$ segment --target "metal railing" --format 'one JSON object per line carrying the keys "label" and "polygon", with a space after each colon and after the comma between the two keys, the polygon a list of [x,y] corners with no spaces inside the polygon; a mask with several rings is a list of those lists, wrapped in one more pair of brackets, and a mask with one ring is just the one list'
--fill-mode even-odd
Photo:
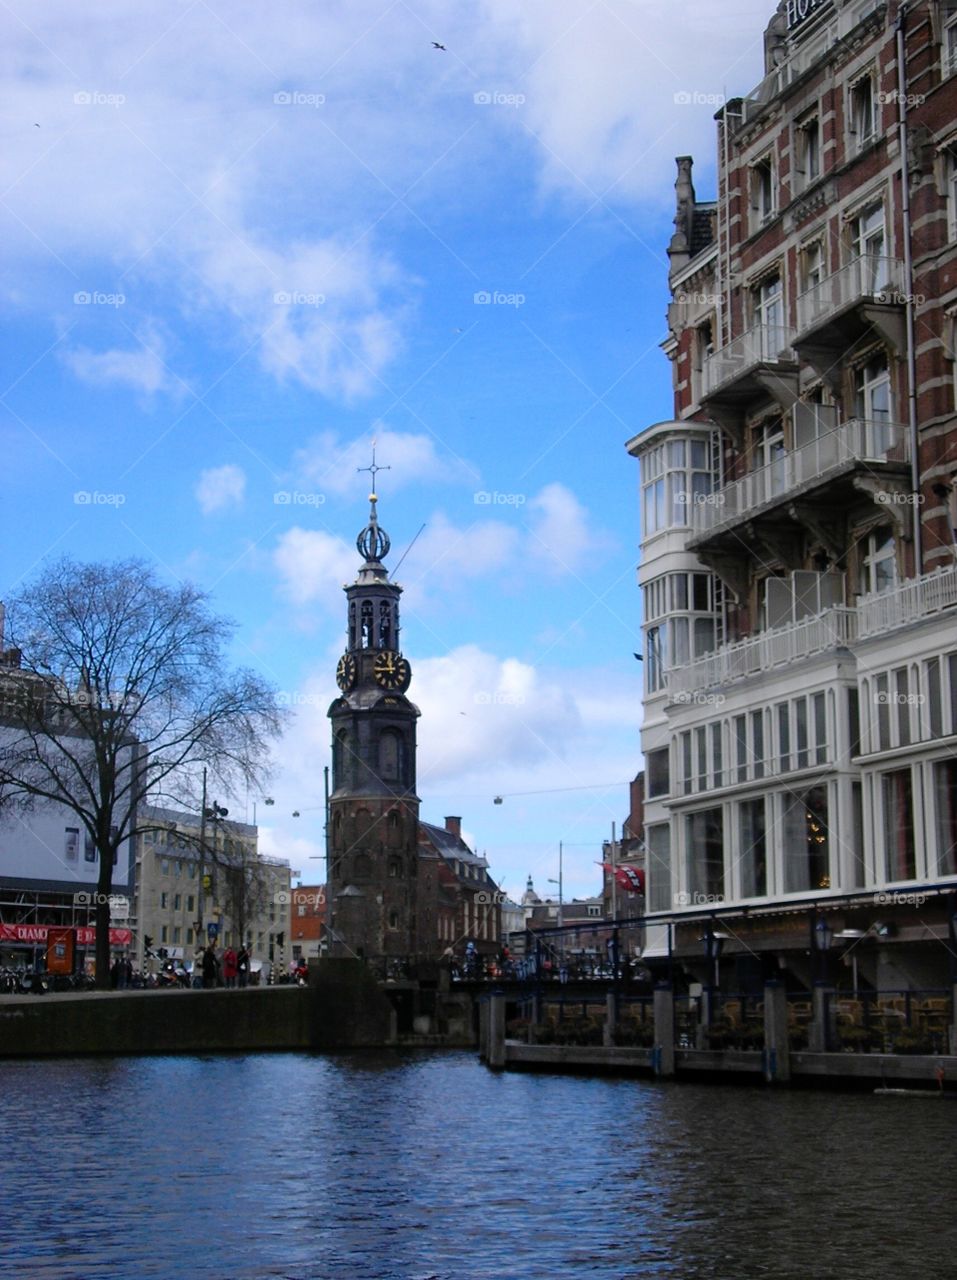
{"label": "metal railing", "polygon": [[839,312],[856,303],[869,302],[903,305],[906,299],[903,292],[904,272],[903,263],[898,259],[884,256],[867,254],[855,258],[799,295],[797,301],[797,335],[808,332]]}
{"label": "metal railing", "polygon": [[692,521],[695,536],[706,534],[723,525],[731,524],[751,516],[759,509],[784,500],[797,489],[858,464],[862,466],[894,464],[907,465],[910,459],[909,435],[906,426],[883,421],[852,419],[833,430],[822,433],[800,447],[783,454],[780,458],[750,473],[694,503]]}
{"label": "metal railing", "polygon": [[954,607],[957,603],[957,566],[905,581],[888,591],[860,597],[857,606],[857,634],[859,638],[880,634]]}
{"label": "metal railing", "polygon": [[760,364],[773,364],[795,361],[795,355],[791,348],[792,330],[784,325],[760,324],[735,338],[725,346],[714,352],[704,360],[701,373],[701,392],[702,398],[714,393],[716,389],[746,375]]}
{"label": "metal railing", "polygon": [[839,605],[792,624],[762,632],[747,639],[723,646],[714,652],[685,666],[672,669],[666,676],[670,694],[687,694],[733,682],[828,650],[846,646],[856,638],[856,610]]}

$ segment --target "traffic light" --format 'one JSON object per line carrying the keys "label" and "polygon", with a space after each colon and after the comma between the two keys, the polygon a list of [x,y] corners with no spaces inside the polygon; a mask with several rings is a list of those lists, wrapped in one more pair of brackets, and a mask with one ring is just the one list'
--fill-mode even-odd
{"label": "traffic light", "polygon": [[280,948],[284,947],[285,935],[284,931],[278,933],[277,938],[277,943]]}
{"label": "traffic light", "polygon": [[145,951],[149,952],[152,948],[153,944],[153,940],[152,936],[148,935],[144,935],[144,947]]}

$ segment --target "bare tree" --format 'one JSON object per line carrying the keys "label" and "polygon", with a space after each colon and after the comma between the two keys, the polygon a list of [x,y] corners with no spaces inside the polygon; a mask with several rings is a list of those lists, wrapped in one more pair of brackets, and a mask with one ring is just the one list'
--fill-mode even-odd
{"label": "bare tree", "polygon": [[203,767],[226,795],[263,785],[270,741],[281,730],[282,716],[274,689],[252,670],[228,668],[224,651],[236,624],[210,612],[208,596],[190,584],[166,587],[146,561],[82,564],[66,558],[44,569],[6,608],[7,641],[16,647],[0,672],[0,804],[29,808],[45,802],[60,804],[76,815],[99,854],[99,875],[96,899],[96,973],[98,987],[109,984],[109,906],[114,864],[123,843],[151,827],[137,817],[143,802],[196,809],[197,777]]}

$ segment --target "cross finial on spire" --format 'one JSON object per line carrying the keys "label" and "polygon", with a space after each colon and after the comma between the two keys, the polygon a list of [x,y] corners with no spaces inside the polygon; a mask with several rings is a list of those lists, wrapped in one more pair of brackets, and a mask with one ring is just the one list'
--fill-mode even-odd
{"label": "cross finial on spire", "polygon": [[382,470],[389,470],[392,466],[381,466],[376,463],[376,442],[373,438],[372,445],[372,463],[369,467],[361,468],[357,468],[357,472],[370,472],[372,476],[372,492],[370,496],[370,501],[374,503],[377,499],[376,488],[376,477],[378,472]]}

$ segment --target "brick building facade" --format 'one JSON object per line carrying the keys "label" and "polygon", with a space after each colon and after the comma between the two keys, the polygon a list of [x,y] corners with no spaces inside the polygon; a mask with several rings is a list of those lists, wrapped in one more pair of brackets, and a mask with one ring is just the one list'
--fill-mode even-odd
{"label": "brick building facade", "polygon": [[675,418],[648,427],[627,444],[641,468],[646,787],[649,911],[674,921],[671,944],[690,959],[702,953],[702,921],[726,920],[725,961],[767,976],[785,967],[803,982],[812,980],[814,939],[853,938],[864,981],[879,987],[946,984],[951,975],[946,943],[957,881],[957,555],[955,551],[957,250],[957,6],[785,0],[765,31],[765,77],[750,95],[727,102],[717,115],[718,198],[698,201],[687,155],[677,161],[675,232],[669,245],[671,299],[664,350],[673,367]]}

